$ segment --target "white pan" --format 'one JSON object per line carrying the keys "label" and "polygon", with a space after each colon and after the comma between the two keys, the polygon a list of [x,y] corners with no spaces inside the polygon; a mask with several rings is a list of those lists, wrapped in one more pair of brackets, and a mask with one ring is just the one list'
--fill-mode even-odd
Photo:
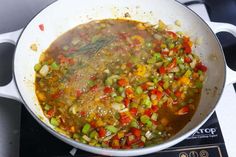
{"label": "white pan", "polygon": [[[175,144],[186,138],[196,131],[210,116],[213,112],[222,94],[224,87],[228,84],[236,80],[236,73],[228,68],[226,65],[222,48],[215,34],[220,31],[226,31],[231,33],[236,37],[236,27],[230,24],[210,23],[205,23],[200,17],[184,6],[173,0],[87,0],[83,1],[75,0],[60,0],[47,7],[31,20],[31,22],[22,30],[0,35],[0,42],[10,42],[16,44],[13,66],[13,79],[8,85],[0,88],[1,96],[18,100],[23,103],[32,116],[47,130],[52,134],[63,141],[77,148],[94,153],[113,156],[130,156],[146,154],[162,150]],[[123,17],[126,12],[130,14],[132,19],[156,24],[159,19],[163,20],[166,24],[173,24],[176,20],[180,20],[182,24],[181,28],[172,28],[179,29],[188,34],[193,40],[200,39],[202,40],[201,44],[194,50],[201,58],[203,62],[208,68],[207,75],[207,79],[203,87],[200,102],[196,112],[191,121],[182,130],[169,140],[161,144],[151,147],[128,150],[117,150],[94,147],[85,144],[79,143],[55,131],[53,127],[43,113],[36,96],[34,83],[35,77],[34,65],[38,63],[41,53],[48,48],[50,44],[61,34],[78,25],[93,20],[112,18]],[[38,48],[37,52],[32,51],[30,47],[34,42]],[[38,26],[44,24],[45,30],[41,31]]]}

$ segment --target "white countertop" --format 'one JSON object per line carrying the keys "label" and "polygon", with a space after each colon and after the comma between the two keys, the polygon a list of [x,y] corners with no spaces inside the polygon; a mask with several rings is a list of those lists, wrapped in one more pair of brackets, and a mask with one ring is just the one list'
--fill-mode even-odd
{"label": "white countertop", "polygon": [[[55,0],[33,0],[23,0],[19,1],[13,0],[0,0],[0,33],[17,30],[25,26],[30,19],[40,10],[48,4]],[[20,116],[20,106],[14,104],[15,102],[10,101],[4,99],[5,103],[0,105],[0,157],[15,157],[19,156],[19,138]],[[227,150],[229,157],[236,157],[236,148],[235,150],[236,142],[236,124],[235,120],[236,110],[236,95],[233,87],[234,86],[230,85],[225,88],[222,97],[216,109],[217,115],[219,119]],[[202,5],[192,5],[190,7],[206,20],[210,20],[204,6]],[[188,0],[178,0],[183,2]],[[12,105],[6,105],[10,103]]]}

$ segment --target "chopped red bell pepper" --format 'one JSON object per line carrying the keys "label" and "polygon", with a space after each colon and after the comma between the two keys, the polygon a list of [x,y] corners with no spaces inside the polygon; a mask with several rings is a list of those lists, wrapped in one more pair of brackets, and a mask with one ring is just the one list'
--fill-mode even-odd
{"label": "chopped red bell pepper", "polygon": [[161,66],[159,69],[159,73],[161,74],[165,74],[166,72],[166,70],[164,66]]}
{"label": "chopped red bell pepper", "polygon": [[181,92],[177,90],[177,91],[174,92],[175,96],[179,98],[180,96],[181,98],[182,93]]}
{"label": "chopped red bell pepper", "polygon": [[126,145],[122,146],[123,149],[131,149],[133,147]]}
{"label": "chopped red bell pepper", "polygon": [[54,116],[55,112],[55,108],[51,108],[51,109],[47,111],[47,117],[50,118]]}
{"label": "chopped red bell pepper", "polygon": [[152,110],[153,109],[149,108],[145,110],[144,113],[146,115],[150,117],[152,114]]}
{"label": "chopped red bell pepper", "polygon": [[169,71],[174,68],[177,64],[177,59],[175,57],[170,64],[168,64],[167,68],[166,66],[167,71]]}
{"label": "chopped red bell pepper", "polygon": [[82,91],[78,89],[76,92],[76,96],[79,97],[81,96],[83,92]]}
{"label": "chopped red bell pepper", "polygon": [[96,91],[98,89],[98,85],[95,85],[91,87],[90,90],[92,91]]}
{"label": "chopped red bell pepper", "polygon": [[195,67],[194,71],[202,70],[200,71],[205,72],[207,71],[207,67],[200,62],[201,63],[198,63]]}
{"label": "chopped red bell pepper", "polygon": [[129,137],[128,135],[127,142],[126,141],[127,145],[131,146],[132,145],[137,143],[141,141],[139,136],[138,138],[137,136],[135,137],[134,135],[130,135]]}
{"label": "chopped red bell pepper", "polygon": [[55,93],[51,95],[51,98],[56,99],[60,97],[63,93],[64,92],[60,90]]}
{"label": "chopped red bell pepper", "polygon": [[150,91],[151,94],[155,94],[156,95],[158,100],[160,100],[162,98],[163,94],[163,93],[156,89],[154,89]]}
{"label": "chopped red bell pepper", "polygon": [[177,39],[177,34],[171,31],[166,31],[166,33],[170,35],[171,36],[173,37],[171,38]]}
{"label": "chopped red bell pepper", "polygon": [[140,147],[144,147],[145,143],[141,141],[138,143],[139,148]]}
{"label": "chopped red bell pepper", "polygon": [[134,65],[130,62],[129,62],[125,65],[130,68]]}
{"label": "chopped red bell pepper", "polygon": [[126,108],[127,107],[128,107],[130,103],[130,99],[126,97],[126,99],[125,97],[123,101]]}
{"label": "chopped red bell pepper", "polygon": [[102,126],[101,129],[100,127],[98,131],[99,137],[105,137],[106,133],[106,131]]}
{"label": "chopped red bell pepper", "polygon": [[128,98],[132,98],[134,93],[133,89],[131,88],[126,88],[125,91],[125,93]]}
{"label": "chopped red bell pepper", "polygon": [[120,122],[122,125],[126,125],[130,123],[131,122],[131,118],[125,113],[120,113]]}
{"label": "chopped red bell pepper", "polygon": [[159,109],[158,105],[152,105],[151,110],[152,108],[152,112],[157,112]]}
{"label": "chopped red bell pepper", "polygon": [[145,83],[144,82],[141,86],[141,87],[144,91],[147,90],[149,86]]}
{"label": "chopped red bell pepper", "polygon": [[177,115],[184,115],[189,113],[189,107],[187,106],[185,106],[183,107],[176,112]]}
{"label": "chopped red bell pepper", "polygon": [[94,120],[90,122],[90,124],[92,128],[96,128],[96,120],[95,122]]}
{"label": "chopped red bell pepper", "polygon": [[160,53],[164,56],[168,56],[169,55],[169,51],[163,51]]}
{"label": "chopped red bell pepper", "polygon": [[136,116],[137,114],[138,109],[133,107],[134,108],[130,108],[129,112],[130,112],[132,116]]}
{"label": "chopped red bell pepper", "polygon": [[157,83],[162,87],[163,87],[164,83],[165,82],[161,80]]}
{"label": "chopped red bell pepper", "polygon": [[113,139],[111,143],[111,147],[114,149],[120,149],[120,143],[118,139]]}
{"label": "chopped red bell pepper", "polygon": [[185,58],[184,56],[184,62],[187,63],[191,63],[192,62],[191,58],[186,56]]}
{"label": "chopped red bell pepper", "polygon": [[84,111],[80,111],[80,114],[82,117],[86,115],[86,112]]}
{"label": "chopped red bell pepper", "polygon": [[171,94],[171,90],[169,88],[165,90],[165,92],[168,96],[169,95]]}
{"label": "chopped red bell pepper", "polygon": [[128,85],[128,81],[125,79],[119,79],[117,82],[118,85],[120,86],[124,86]]}
{"label": "chopped red bell pepper", "polygon": [[44,24],[39,24],[39,29],[42,31],[44,31]]}
{"label": "chopped red bell pepper", "polygon": [[158,125],[158,121],[152,120],[151,120],[153,124],[154,125]]}
{"label": "chopped red bell pepper", "polygon": [[170,50],[176,53],[177,51],[178,53],[178,48],[176,47],[175,47]]}
{"label": "chopped red bell pepper", "polygon": [[153,49],[155,50],[153,51],[160,52],[161,50],[161,49],[160,45],[156,45],[156,47],[155,45]]}
{"label": "chopped red bell pepper", "polygon": [[188,43],[190,40],[190,38],[186,36],[183,37],[183,42],[186,43]]}
{"label": "chopped red bell pepper", "polygon": [[94,75],[90,77],[90,80],[94,81],[98,78]]}
{"label": "chopped red bell pepper", "polygon": [[189,43],[185,43],[184,41],[183,45],[184,51],[186,54],[190,54],[192,52],[191,45],[190,47]]}
{"label": "chopped red bell pepper", "polygon": [[130,129],[133,134],[137,137],[140,137],[141,135],[141,130],[133,127]]}
{"label": "chopped red bell pepper", "polygon": [[119,37],[121,38],[119,39],[126,40],[128,38],[129,34],[124,32],[120,32],[122,33],[118,33]]}
{"label": "chopped red bell pepper", "polygon": [[104,93],[107,94],[112,93],[112,91],[113,91],[111,87],[106,86],[104,89]]}

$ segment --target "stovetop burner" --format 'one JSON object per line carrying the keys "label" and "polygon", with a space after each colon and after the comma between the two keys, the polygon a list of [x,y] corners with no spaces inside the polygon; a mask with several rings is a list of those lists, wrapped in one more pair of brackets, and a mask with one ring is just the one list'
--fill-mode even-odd
{"label": "stovetop burner", "polygon": [[[101,157],[98,155],[93,154],[74,148],[59,140],[49,133],[34,120],[31,115],[27,112],[25,108],[22,108],[21,125],[20,148],[20,157],[55,157],[80,157],[84,156],[89,157]],[[219,123],[215,112],[208,121],[196,132],[194,134],[178,144],[165,150],[155,153],[144,156],[147,157],[156,157],[154,156],[163,157],[206,157],[210,156],[219,157],[228,157],[227,153]]]}

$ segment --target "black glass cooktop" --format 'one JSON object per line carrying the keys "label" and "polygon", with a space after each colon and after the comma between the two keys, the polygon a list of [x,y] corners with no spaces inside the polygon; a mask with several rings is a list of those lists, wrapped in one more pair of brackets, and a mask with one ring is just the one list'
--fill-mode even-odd
{"label": "black glass cooktop", "polygon": [[[22,107],[21,127],[20,146],[20,157],[74,157],[99,157],[99,155],[93,154],[77,149],[75,149],[71,146],[59,140],[49,133],[36,122],[24,107]],[[216,114],[214,113],[208,121],[196,132],[194,134],[175,146],[159,152],[147,155],[145,157],[196,157],[228,157],[221,130],[218,121]]]}

